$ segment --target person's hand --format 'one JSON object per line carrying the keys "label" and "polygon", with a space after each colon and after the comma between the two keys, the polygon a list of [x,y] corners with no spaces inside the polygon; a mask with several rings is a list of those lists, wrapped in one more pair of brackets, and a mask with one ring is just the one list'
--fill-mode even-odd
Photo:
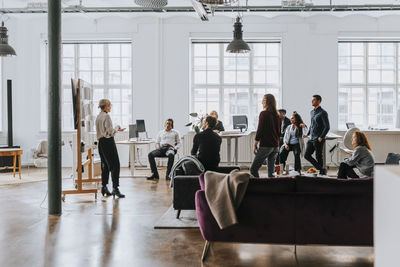
{"label": "person's hand", "polygon": [[307,138],[309,136],[305,134],[304,136],[303,134],[303,138]]}
{"label": "person's hand", "polygon": [[219,132],[219,130],[213,130],[214,132],[218,134]]}
{"label": "person's hand", "polygon": [[257,154],[258,148],[256,144],[254,147],[253,153],[256,154]]}
{"label": "person's hand", "polygon": [[305,126],[304,122],[303,124],[302,122],[299,126],[302,128],[306,127]]}
{"label": "person's hand", "polygon": [[169,150],[174,150],[174,147],[170,146],[172,147],[169,147]]}
{"label": "person's hand", "polygon": [[158,147],[157,146],[156,150],[160,150],[162,148]]}
{"label": "person's hand", "polygon": [[318,138],[318,142],[322,142],[323,139],[320,137]]}
{"label": "person's hand", "polygon": [[119,128],[118,131],[121,132],[125,131],[126,128]]}
{"label": "person's hand", "polygon": [[289,146],[287,145],[285,145],[285,149],[288,150],[289,150]]}

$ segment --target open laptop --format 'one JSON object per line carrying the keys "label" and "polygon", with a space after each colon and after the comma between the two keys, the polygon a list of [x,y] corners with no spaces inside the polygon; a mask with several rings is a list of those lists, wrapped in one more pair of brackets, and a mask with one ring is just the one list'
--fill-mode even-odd
{"label": "open laptop", "polygon": [[355,128],[356,127],[354,122],[347,122],[346,125],[347,129]]}

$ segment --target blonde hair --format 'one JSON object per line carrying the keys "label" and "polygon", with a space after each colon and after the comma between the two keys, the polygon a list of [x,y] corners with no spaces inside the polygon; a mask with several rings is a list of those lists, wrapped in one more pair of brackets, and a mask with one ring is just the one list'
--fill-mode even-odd
{"label": "blonde hair", "polygon": [[218,115],[217,111],[213,110],[210,112],[210,116],[216,117],[216,119],[218,119]]}
{"label": "blonde hair", "polygon": [[98,108],[101,108],[99,109],[104,110],[107,106],[111,105],[111,101],[108,99],[101,99],[99,102]]}

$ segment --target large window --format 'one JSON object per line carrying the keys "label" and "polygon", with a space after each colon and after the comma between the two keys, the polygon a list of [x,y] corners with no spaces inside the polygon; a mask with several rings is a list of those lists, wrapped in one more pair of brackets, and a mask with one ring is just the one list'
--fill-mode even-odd
{"label": "large window", "polygon": [[119,125],[126,127],[131,122],[132,106],[132,86],[131,77],[132,73],[131,52],[131,43],[63,43],[62,69],[63,73],[63,87],[62,126],[64,131],[73,130],[73,117],[71,83],[71,78],[80,78],[92,84],[93,90],[93,111],[95,116],[98,112],[98,101],[103,98],[107,98],[111,100],[112,104],[112,110],[111,115],[114,125]]}
{"label": "large window", "polygon": [[261,104],[263,95],[267,93],[275,94],[278,104],[280,100],[281,82],[281,44],[277,42],[251,43],[249,44],[252,50],[250,54],[233,54],[225,52],[228,43],[201,43],[194,42],[192,45],[192,80],[191,103],[191,111],[203,114],[209,113],[212,109],[217,111],[226,128],[232,127],[232,115],[247,115],[249,119],[249,127],[254,129],[257,125],[259,112],[263,109]]}
{"label": "large window", "polygon": [[339,42],[339,65],[339,125],[339,129],[345,129],[345,122],[354,122],[357,127],[366,128],[391,128],[395,127],[397,109],[400,95],[399,88],[400,76],[399,67],[400,59],[399,55],[400,45],[398,42]]}

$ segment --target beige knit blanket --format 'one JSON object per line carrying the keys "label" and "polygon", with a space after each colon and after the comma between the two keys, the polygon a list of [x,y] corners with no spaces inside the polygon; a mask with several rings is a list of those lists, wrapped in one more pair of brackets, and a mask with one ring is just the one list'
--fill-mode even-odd
{"label": "beige knit blanket", "polygon": [[205,193],[207,201],[211,211],[221,230],[222,229],[238,223],[238,220],[236,214],[236,210],[239,206],[246,192],[250,176],[250,174],[235,170],[230,173],[226,174],[209,171],[206,172],[204,177],[205,183]]}

